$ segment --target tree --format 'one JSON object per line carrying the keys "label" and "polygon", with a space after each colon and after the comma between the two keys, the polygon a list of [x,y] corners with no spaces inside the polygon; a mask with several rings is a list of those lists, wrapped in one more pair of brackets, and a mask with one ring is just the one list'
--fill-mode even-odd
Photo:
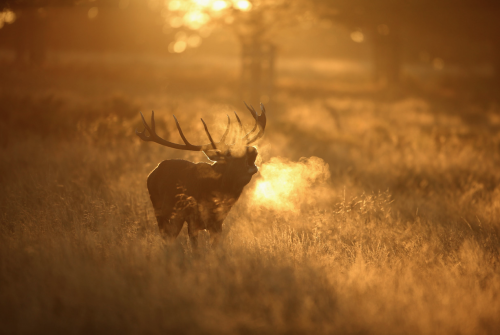
{"label": "tree", "polygon": [[14,32],[15,32],[12,43],[16,52],[16,60],[18,64],[40,65],[44,61],[46,56],[45,33],[46,23],[45,19],[46,17],[44,7],[65,6],[73,6],[78,2],[75,0],[0,0],[0,11],[10,14],[12,23],[16,22]]}
{"label": "tree", "polygon": [[[385,82],[389,85],[394,85],[399,82],[402,62],[402,51],[413,44],[423,46],[429,41],[440,39],[442,49],[450,48],[452,41],[461,46],[462,51],[473,46],[479,40],[498,45],[499,23],[497,18],[500,13],[500,2],[493,0],[315,0],[316,14],[321,17],[340,22],[361,34],[371,43],[372,47],[374,75],[374,80]],[[455,56],[459,55],[461,51],[455,51]],[[500,52],[500,47],[495,47]]]}
{"label": "tree", "polygon": [[215,26],[222,26],[233,32],[240,42],[241,56],[241,93],[253,103],[268,100],[272,94],[274,83],[274,68],[276,53],[275,37],[277,32],[286,27],[291,25],[303,14],[306,1],[263,0],[151,0],[147,2],[142,0],[0,0],[0,7],[9,8],[18,14],[18,21],[15,41],[18,59],[28,59],[30,63],[40,63],[45,52],[43,11],[38,8],[55,7],[85,7],[94,8],[110,7],[119,8],[124,1],[131,6],[149,8],[166,22],[163,31],[169,34],[169,30],[184,31],[186,34],[176,34],[176,39],[168,46],[171,52],[180,53],[191,47],[197,47]]}
{"label": "tree", "polygon": [[[230,29],[237,37],[240,43],[241,53],[241,92],[254,103],[261,101],[266,102],[272,95],[274,84],[274,67],[276,55],[276,47],[274,39],[278,31],[296,22],[297,16],[301,15],[305,2],[298,1],[292,2],[284,0],[182,0],[172,0],[164,4],[163,15],[167,23],[174,29],[186,29],[192,31],[198,31],[200,36],[206,36],[206,32],[215,26],[224,26]],[[172,43],[171,47],[173,52],[182,52],[191,45],[195,47],[200,42],[193,36],[191,41],[181,34],[182,38]]]}
{"label": "tree", "polygon": [[43,63],[47,48],[68,48],[94,50],[130,50],[132,46],[138,47],[138,40],[143,47],[146,43],[150,50],[162,52],[161,43],[153,43],[152,39],[165,38],[164,34],[158,29],[160,18],[158,14],[149,10],[147,2],[139,0],[0,0],[0,8],[14,16],[14,22],[0,31],[0,44],[15,49],[17,63],[24,65],[39,65]]}

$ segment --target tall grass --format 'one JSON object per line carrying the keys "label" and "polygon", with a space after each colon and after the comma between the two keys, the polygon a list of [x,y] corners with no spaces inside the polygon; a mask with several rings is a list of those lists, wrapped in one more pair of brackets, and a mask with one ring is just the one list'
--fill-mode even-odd
{"label": "tall grass", "polygon": [[[430,100],[410,99],[386,103],[368,98],[325,97],[307,100],[286,96],[277,99],[266,138],[261,142],[261,174],[250,184],[224,224],[225,242],[221,249],[209,250],[206,235],[199,254],[192,252],[184,229],[174,246],[166,246],[160,238],[145,186],[146,174],[171,151],[134,140],[133,128],[139,125],[136,106],[125,99],[106,102],[93,114],[49,100],[30,102],[20,98],[1,102],[14,108],[3,110],[4,141],[0,153],[0,324],[4,333],[115,333],[226,334],[275,333],[464,334],[494,334],[500,329],[499,213],[500,208],[499,161],[498,110],[482,110],[477,115],[488,122],[470,123],[466,112],[454,113]],[[185,101],[179,101],[185,117],[198,114],[201,103],[209,111],[212,101]],[[278,188],[291,181],[291,189],[276,201],[258,201],[272,195],[266,187]],[[175,140],[172,123],[166,123],[159,117],[165,136]],[[107,103],[122,104],[116,110],[131,110],[124,114],[110,112]],[[187,132],[194,137],[199,125],[187,124]],[[37,115],[36,122],[22,114],[24,109]],[[53,117],[69,110],[75,111],[69,118]],[[298,161],[299,156],[320,157]]]}

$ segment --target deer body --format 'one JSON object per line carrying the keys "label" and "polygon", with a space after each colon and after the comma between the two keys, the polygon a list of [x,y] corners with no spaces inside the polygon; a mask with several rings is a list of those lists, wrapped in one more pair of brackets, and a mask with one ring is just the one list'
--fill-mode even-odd
{"label": "deer body", "polygon": [[[247,106],[256,122],[254,128],[237,143],[226,145],[225,140],[230,128],[230,120],[228,116],[228,125],[224,134],[218,143],[214,143],[204,122],[205,130],[211,143],[207,145],[197,146],[191,145],[184,136],[176,119],[177,128],[186,146],[169,142],[159,137],[155,132],[154,113],[151,119],[151,128],[143,119],[145,127],[151,136],[146,136],[145,132],[137,132],[137,136],[146,141],[153,141],[160,144],[178,149],[197,151],[203,151],[214,164],[194,163],[183,160],[164,160],[148,175],[147,186],[157,219],[160,232],[165,239],[174,240],[182,229],[184,222],[188,222],[188,233],[193,247],[197,248],[197,238],[199,230],[209,230],[212,245],[217,244],[219,240],[223,222],[230,210],[241,194],[244,188],[258,170],[255,164],[257,149],[247,145],[262,137],[266,123],[265,108],[261,105],[262,113],[259,117],[254,109]],[[240,132],[244,132],[241,122],[236,114],[240,128]],[[259,127],[259,133],[250,136]]]}
{"label": "deer body", "polygon": [[205,229],[209,231],[213,243],[217,243],[221,232],[223,222],[231,208],[241,195],[244,187],[251,179],[251,174],[247,179],[234,180],[230,179],[232,175],[227,173],[231,167],[223,163],[194,163],[183,160],[167,160],[160,163],[148,176],[147,186],[161,233],[168,239],[175,239],[179,234],[184,222],[188,222],[188,233],[191,241],[196,247],[198,231]]}

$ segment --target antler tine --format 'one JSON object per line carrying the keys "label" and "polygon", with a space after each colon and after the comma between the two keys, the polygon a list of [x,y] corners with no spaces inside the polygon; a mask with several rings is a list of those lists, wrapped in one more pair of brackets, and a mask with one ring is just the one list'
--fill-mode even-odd
{"label": "antler tine", "polygon": [[180,135],[182,139],[185,144],[191,146],[191,145],[188,141],[186,137],[184,135],[181,128],[179,123],[174,114],[173,116],[176,123],[176,126]]}
{"label": "antler tine", "polygon": [[239,117],[236,112],[235,110],[234,113],[239,125],[239,131],[237,135],[234,136],[238,137],[241,136],[242,132],[244,135],[246,132],[246,130],[245,130],[243,125]]}
{"label": "antler tine", "polygon": [[207,126],[203,119],[201,117],[201,120],[204,126],[205,131],[209,139],[214,150],[218,149],[217,148],[216,145],[213,140],[210,134]]}
{"label": "antler tine", "polygon": [[[187,140],[181,130],[177,120],[176,121],[178,129],[182,138],[186,145],[183,145],[167,141],[156,134],[155,127],[154,112],[152,112],[151,121],[151,128],[147,123],[141,111],[140,114],[145,128],[142,132],[136,131],[136,135],[140,137],[143,141],[151,141],[159,144],[165,146],[170,147],[176,149],[194,151],[202,151],[206,149],[209,145],[191,145]],[[149,136],[146,135],[146,131],[149,132]]]}
{"label": "antler tine", "polygon": [[244,102],[245,105],[248,110],[249,110],[256,122],[254,126],[250,132],[245,135],[242,139],[242,140],[246,140],[257,128],[258,124],[258,119],[259,117],[253,106],[250,106],[250,107]]}
{"label": "antler tine", "polygon": [[235,110],[234,112],[235,116],[240,127],[240,129],[244,130],[243,129],[243,126],[241,121],[239,117],[236,112]]}
{"label": "antler tine", "polygon": [[246,103],[244,100],[244,103],[246,107],[252,114],[255,119],[257,117],[257,113],[251,104],[250,108]]}
{"label": "antler tine", "polygon": [[227,115],[228,121],[228,123],[225,131],[221,138],[219,143],[224,143],[225,145],[225,140],[229,132],[230,128],[230,123],[231,123],[229,115]]}
{"label": "antler tine", "polygon": [[[219,142],[215,144],[206,124],[203,119],[201,119],[206,133],[210,141],[210,144],[198,145],[193,145],[188,141],[183,132],[177,119],[174,114],[174,118],[177,129],[185,145],[170,142],[157,135],[155,129],[156,126],[154,118],[154,110],[151,115],[151,123],[149,126],[145,119],[141,111],[140,114],[145,129],[141,132],[136,129],[136,135],[145,141],[150,141],[158,143],[158,144],[176,149],[194,151],[217,150],[217,145],[228,146],[225,142],[230,131],[231,127],[231,120],[228,114],[228,121],[226,129]],[[254,128],[251,132],[245,135],[241,140],[251,144],[263,135],[266,122],[264,105],[261,106],[262,112],[260,116],[257,113],[253,107],[249,107],[244,103],[256,121]],[[241,121],[235,111],[236,118],[240,128],[240,133],[245,130]],[[248,138],[254,131],[259,126],[259,131],[253,138],[249,139]],[[149,136],[145,135],[149,132]]]}
{"label": "antler tine", "polygon": [[155,131],[155,124],[154,115],[154,111],[152,111],[151,118],[151,129],[154,133]]}
{"label": "antler tine", "polygon": [[261,102],[260,105],[261,111],[261,115],[257,117],[256,122],[256,127],[258,124],[259,128],[259,132],[252,138],[248,140],[247,139],[247,144],[250,144],[254,142],[263,136],[264,134],[265,129],[267,121],[266,115],[266,111],[264,106]]}
{"label": "antler tine", "polygon": [[136,129],[135,131],[137,136],[139,136],[142,140],[147,141],[151,141],[151,137],[150,136],[146,136],[146,129],[151,135],[151,131],[145,120],[143,115],[141,111],[140,113],[145,129],[141,132],[140,132]]}

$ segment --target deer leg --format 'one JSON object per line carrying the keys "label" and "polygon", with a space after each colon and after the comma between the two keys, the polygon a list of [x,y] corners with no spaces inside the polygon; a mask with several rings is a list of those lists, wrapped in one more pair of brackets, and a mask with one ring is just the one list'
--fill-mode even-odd
{"label": "deer leg", "polygon": [[160,232],[162,236],[166,241],[173,242],[179,234],[185,221],[183,217],[175,216],[169,219],[165,217],[161,216],[157,218],[158,224]]}
{"label": "deer leg", "polygon": [[188,218],[188,233],[189,237],[193,250],[196,250],[198,247],[198,235],[199,231],[203,229],[203,226],[200,221],[199,214],[197,213],[192,213]]}
{"label": "deer leg", "polygon": [[193,250],[196,250],[198,247],[198,234],[199,230],[194,231],[194,229],[190,229],[191,225],[188,224],[188,233],[189,237],[192,247]]}
{"label": "deer leg", "polygon": [[210,228],[209,227],[210,239],[210,244],[212,248],[216,248],[222,244],[222,222],[217,222],[215,225]]}
{"label": "deer leg", "polygon": [[222,244],[221,233],[219,232],[210,232],[210,243],[212,248],[215,248],[221,245]]}

